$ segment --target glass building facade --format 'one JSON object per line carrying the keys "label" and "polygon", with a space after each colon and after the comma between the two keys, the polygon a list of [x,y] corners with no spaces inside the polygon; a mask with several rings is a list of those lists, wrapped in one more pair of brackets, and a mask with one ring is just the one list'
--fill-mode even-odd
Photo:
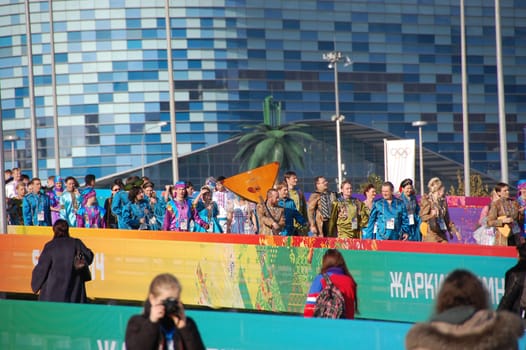
{"label": "glass building facade", "polygon": [[[337,50],[351,57],[354,63],[350,67],[338,66],[340,113],[346,116],[345,121],[398,138],[417,138],[418,132],[410,123],[419,119],[429,122],[423,129],[424,148],[456,164],[463,162],[460,30],[459,0],[334,0],[171,0],[169,7],[178,154],[182,156],[226,141],[239,133],[243,125],[263,122],[262,101],[269,95],[282,103],[284,122],[329,121],[335,113],[334,73],[322,58],[322,53]],[[79,1],[75,0],[29,1],[28,12],[24,0],[5,0],[0,5],[0,83],[3,136],[17,136],[17,141],[4,141],[6,164],[9,168],[10,150],[14,145],[17,163],[30,174],[33,162],[38,162],[38,176],[44,177],[55,173],[54,114],[58,117],[59,148],[61,175],[82,177],[89,172],[101,177],[124,172],[171,157],[170,123],[159,128],[159,122],[169,122],[169,71],[166,34],[165,1],[115,0]],[[465,0],[470,148],[471,169],[495,180],[500,178],[497,76],[495,40],[495,10],[493,1]],[[509,170],[510,183],[526,176],[525,144],[526,101],[526,2],[521,0],[501,0],[502,47]],[[318,153],[312,163],[327,171],[326,176],[335,176],[334,155]],[[195,157],[199,169],[210,169],[210,162],[231,162],[231,157]],[[31,159],[31,104],[36,118],[37,159]],[[350,164],[367,157],[343,152],[343,163]],[[354,142],[343,135],[343,145]],[[181,169],[182,174],[191,173],[191,169]]]}

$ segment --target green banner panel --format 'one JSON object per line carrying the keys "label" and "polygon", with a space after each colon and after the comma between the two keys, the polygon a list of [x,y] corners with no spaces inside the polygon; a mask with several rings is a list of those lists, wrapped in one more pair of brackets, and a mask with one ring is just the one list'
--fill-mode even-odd
{"label": "green banner panel", "polygon": [[[406,323],[359,320],[341,320],[307,319],[297,316],[190,310],[187,314],[196,321],[204,342],[208,349],[262,349],[330,349],[403,350],[405,336],[412,324]],[[71,304],[28,301],[0,300],[0,350],[57,350],[64,349],[87,350],[125,350],[124,343],[125,327],[130,316],[142,312],[140,307]],[[524,350],[526,343],[524,336],[521,340],[520,348]]]}
{"label": "green banner panel", "polygon": [[[411,324],[384,322],[341,320],[307,319],[297,316],[280,316],[264,314],[253,314],[210,311],[188,311],[188,315],[196,321],[204,342],[208,349],[324,349],[348,349],[352,345],[352,349],[403,349],[404,337]],[[28,350],[32,349],[47,350],[73,349],[78,350],[124,350],[124,337],[127,321],[131,315],[142,312],[140,307],[107,306],[0,300],[0,312],[3,316],[0,320],[0,348],[4,350]]]}

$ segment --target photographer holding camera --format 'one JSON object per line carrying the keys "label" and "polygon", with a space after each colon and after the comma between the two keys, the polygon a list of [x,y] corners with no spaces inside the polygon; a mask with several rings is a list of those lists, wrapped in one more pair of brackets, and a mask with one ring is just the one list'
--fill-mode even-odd
{"label": "photographer holding camera", "polygon": [[200,350],[205,348],[196,324],[191,318],[186,317],[183,305],[180,300],[181,286],[176,277],[171,274],[166,273],[156,276],[151,282],[147,299],[145,303],[143,314],[132,316],[128,322],[125,337],[126,350],[155,350],[159,349],[168,350]]}

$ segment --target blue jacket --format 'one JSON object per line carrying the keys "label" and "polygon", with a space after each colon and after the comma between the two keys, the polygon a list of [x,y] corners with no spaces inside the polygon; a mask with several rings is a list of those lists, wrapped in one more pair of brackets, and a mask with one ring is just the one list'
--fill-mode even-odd
{"label": "blue jacket", "polygon": [[81,205],[81,198],[79,194],[73,192],[64,191],[59,200],[61,208],[60,211],[60,217],[68,222],[70,227],[77,227],[77,212]]}
{"label": "blue jacket", "polygon": [[[196,212],[199,217],[202,224],[207,223],[212,227],[211,229],[213,233],[224,233],[217,217],[219,213],[219,209],[216,202],[212,202],[212,211],[210,214],[204,203],[200,200],[197,204],[195,208]],[[200,220],[195,216],[196,222],[193,228],[193,232],[207,232],[207,230],[201,226],[201,224],[197,224]]]}
{"label": "blue jacket", "polygon": [[123,216],[123,210],[124,206],[129,202],[127,191],[121,190],[115,194],[112,203],[111,210],[116,217],[117,215],[118,223],[118,228],[121,229],[125,229],[128,227],[125,223],[122,214]]}
{"label": "blue jacket", "polygon": [[299,212],[296,208],[295,202],[289,198],[285,198],[283,199],[279,199],[278,206],[284,208],[285,222],[285,226],[283,230],[280,234],[282,236],[290,236],[294,235],[295,230],[294,229],[294,219],[303,226],[307,224],[306,220]]}
{"label": "blue jacket", "polygon": [[[123,223],[125,229],[139,229],[141,225],[139,221],[140,219],[145,218],[145,224],[150,231],[152,229],[149,221],[153,215],[152,210],[148,201],[144,199],[136,203],[129,202],[125,205],[122,214],[122,219]],[[121,225],[119,219],[119,228]]]}
{"label": "blue jacket", "polygon": [[[363,230],[363,239],[392,240],[397,240],[401,239],[403,233],[409,234],[409,224],[406,206],[400,199],[393,197],[392,200],[391,205],[383,198],[374,202],[369,218],[368,226]],[[391,222],[393,224],[393,228],[388,228]],[[376,234],[374,231],[376,226]]]}
{"label": "blue jacket", "polygon": [[24,198],[22,207],[24,224],[26,226],[52,226],[51,219],[50,202],[48,196],[40,193],[36,194],[32,193],[28,193]]}
{"label": "blue jacket", "polygon": [[408,220],[409,226],[409,235],[408,240],[415,241],[421,241],[420,227],[421,221],[419,214],[420,212],[420,208],[417,202],[415,195],[410,195],[408,199],[403,193],[399,196],[406,206],[408,217],[412,214],[413,218],[413,224]]}

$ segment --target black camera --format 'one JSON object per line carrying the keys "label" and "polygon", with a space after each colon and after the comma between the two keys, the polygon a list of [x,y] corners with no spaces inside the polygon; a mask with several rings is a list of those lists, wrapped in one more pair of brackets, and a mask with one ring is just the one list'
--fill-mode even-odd
{"label": "black camera", "polygon": [[179,301],[175,298],[168,298],[163,301],[163,305],[165,306],[165,314],[168,315],[178,315],[180,310]]}

